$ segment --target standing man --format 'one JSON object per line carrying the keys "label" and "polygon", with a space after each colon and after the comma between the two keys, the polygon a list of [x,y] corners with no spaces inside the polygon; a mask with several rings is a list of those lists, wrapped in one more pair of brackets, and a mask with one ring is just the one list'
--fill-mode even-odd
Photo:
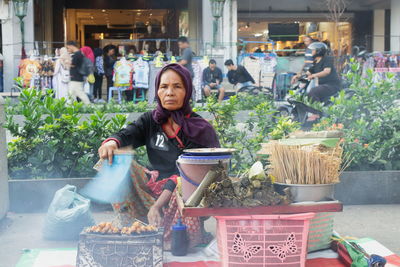
{"label": "standing man", "polygon": [[237,90],[241,89],[242,87],[251,86],[255,83],[254,79],[253,78],[249,73],[244,66],[238,65],[236,66],[231,59],[227,59],[229,60],[226,60],[224,65],[226,66],[229,71],[227,75],[228,79],[231,84],[234,84]]}
{"label": "standing man", "polygon": [[187,37],[182,36],[178,38],[178,45],[179,47],[182,51],[182,56],[180,62],[179,60],[179,64],[185,67],[190,72],[192,80],[194,76],[194,74],[192,66],[193,52],[191,48],[188,40]]}
{"label": "standing man", "polygon": [[74,100],[76,100],[78,96],[84,104],[90,104],[90,101],[87,95],[84,91],[84,76],[80,71],[84,62],[84,56],[80,50],[76,42],[74,41],[67,41],[67,49],[69,53],[72,53],[72,62],[70,70],[70,81],[68,87],[68,92],[71,98]]}
{"label": "standing man", "polygon": [[212,58],[209,62],[209,67],[203,70],[202,81],[205,96],[207,97],[211,95],[211,89],[218,89],[219,93],[218,101],[221,102],[224,98],[225,92],[224,87],[223,89],[221,85],[223,78],[221,69],[216,66],[216,61]]}
{"label": "standing man", "polygon": [[305,52],[304,56],[305,56],[304,60],[304,64],[300,72],[296,74],[296,75],[292,77],[292,84],[294,84],[300,76],[301,76],[302,72],[307,72],[312,66],[314,62],[312,51],[309,47],[314,41],[315,40],[311,37],[307,35],[308,36],[304,36],[303,41],[305,45]]}

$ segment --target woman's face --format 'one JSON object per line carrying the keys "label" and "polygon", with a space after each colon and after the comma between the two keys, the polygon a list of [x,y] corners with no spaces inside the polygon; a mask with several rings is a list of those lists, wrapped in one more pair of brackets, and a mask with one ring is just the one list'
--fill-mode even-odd
{"label": "woman's face", "polygon": [[110,56],[113,56],[115,54],[115,50],[114,49],[110,49],[108,52],[109,57]]}
{"label": "woman's face", "polygon": [[172,70],[167,70],[162,74],[158,91],[158,96],[160,100],[162,107],[170,111],[178,110],[183,107],[184,101],[186,94],[186,90],[184,86],[183,80],[179,74]]}

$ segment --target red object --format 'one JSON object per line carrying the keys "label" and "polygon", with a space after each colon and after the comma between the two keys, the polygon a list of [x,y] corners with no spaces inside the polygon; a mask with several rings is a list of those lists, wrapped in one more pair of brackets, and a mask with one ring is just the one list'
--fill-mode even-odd
{"label": "red object", "polygon": [[[306,261],[306,263],[305,267],[320,267],[324,266],[328,267],[346,267],[339,259],[327,258],[317,258],[315,259],[310,259]],[[163,267],[219,267],[221,266],[220,262],[212,261],[199,261],[197,262],[173,262],[165,263],[164,262]]]}
{"label": "red object", "polygon": [[353,261],[348,252],[346,247],[344,245],[337,241],[333,241],[331,246],[333,250],[339,254],[339,258],[343,264],[343,266],[350,267]]}
{"label": "red object", "polygon": [[160,196],[163,190],[164,185],[169,181],[167,180],[172,180],[176,185],[178,176],[176,175],[174,175],[168,178],[157,181],[157,179],[159,176],[159,172],[157,171],[150,171],[147,169],[145,169],[146,174],[150,174],[151,175],[149,180],[146,184],[153,194],[153,196],[157,198],[159,196]]}
{"label": "red object", "polygon": [[109,141],[113,140],[113,141],[117,142],[119,148],[121,146],[120,141],[118,139],[114,138],[108,138],[102,142],[102,146],[103,145]]}

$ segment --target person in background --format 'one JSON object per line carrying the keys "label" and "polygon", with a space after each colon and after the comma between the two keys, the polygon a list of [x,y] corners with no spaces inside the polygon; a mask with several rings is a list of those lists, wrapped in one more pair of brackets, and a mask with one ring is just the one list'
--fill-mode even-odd
{"label": "person in background", "polygon": [[190,72],[192,80],[194,76],[194,74],[192,66],[193,52],[191,48],[188,40],[187,37],[182,36],[178,38],[178,45],[182,52],[182,56],[180,61],[178,63],[186,68]]}
{"label": "person in background", "polygon": [[103,50],[100,48],[95,48],[94,51],[95,60],[94,71],[95,80],[93,93],[94,101],[95,103],[104,101],[102,98],[102,88],[104,72],[104,67]]}
{"label": "person in background", "polygon": [[107,101],[108,99],[108,98],[110,87],[114,86],[113,85],[113,73],[114,65],[116,62],[116,49],[114,46],[110,46],[106,49],[105,53],[104,62],[104,70],[107,81]]}
{"label": "person in background", "polygon": [[211,90],[213,89],[217,89],[219,93],[218,101],[220,102],[224,99],[225,91],[223,87],[221,85],[223,78],[221,69],[216,66],[216,61],[212,58],[209,62],[209,66],[205,69],[203,70],[202,81],[204,93],[206,97],[210,96],[211,94]]}
{"label": "person in background", "polygon": [[90,104],[90,101],[86,93],[84,92],[83,87],[84,77],[79,71],[82,66],[84,60],[84,56],[78,47],[77,43],[74,41],[67,41],[67,49],[69,53],[72,53],[72,62],[70,70],[70,80],[68,88],[68,93],[73,100],[76,100],[78,96],[84,104]]}
{"label": "person in background", "polygon": [[67,48],[63,47],[62,47],[59,52],[60,54],[58,59],[56,60],[55,65],[52,83],[53,83],[53,88],[55,92],[55,97],[59,99],[63,98],[63,97],[67,99],[68,97],[68,85],[70,81],[71,77],[70,76],[70,70],[72,62],[72,58],[70,54],[68,52]]}
{"label": "person in background", "polygon": [[308,79],[311,80],[318,78],[318,86],[312,88],[308,94],[308,96],[312,98],[313,101],[321,102],[326,101],[330,97],[336,94],[341,88],[341,82],[337,73],[336,69],[334,65],[333,57],[327,55],[328,49],[327,45],[321,42],[315,42],[308,47],[312,50],[312,55],[314,60],[314,64],[308,72]]}
{"label": "person in background", "polygon": [[236,89],[238,90],[242,88],[242,87],[251,86],[255,83],[254,79],[252,77],[249,73],[244,66],[238,65],[236,66],[231,59],[227,59],[229,60],[226,60],[224,65],[226,66],[229,71],[228,72],[227,76],[230,83],[235,85]]}
{"label": "person in background", "polygon": [[93,74],[94,72],[95,57],[93,51],[90,47],[86,46],[85,46],[81,48],[81,50],[84,56],[89,59],[92,65],[91,66],[91,72],[86,78],[85,76],[84,87],[85,91],[88,95],[91,100],[93,100],[93,90],[95,79]]}
{"label": "person in background", "polygon": [[309,49],[309,47],[314,41],[314,39],[313,38],[309,36],[305,36],[303,39],[304,45],[305,45],[304,64],[299,73],[292,77],[292,84],[294,84],[301,76],[303,72],[307,72],[313,64],[314,62],[311,49]]}

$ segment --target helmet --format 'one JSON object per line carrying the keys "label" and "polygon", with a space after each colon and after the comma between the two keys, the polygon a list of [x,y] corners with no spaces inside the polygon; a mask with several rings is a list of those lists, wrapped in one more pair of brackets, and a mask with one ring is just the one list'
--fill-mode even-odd
{"label": "helmet", "polygon": [[315,50],[316,52],[314,56],[313,54],[313,58],[320,57],[322,57],[326,55],[328,51],[328,48],[326,44],[321,42],[314,42],[308,46],[308,49]]}

